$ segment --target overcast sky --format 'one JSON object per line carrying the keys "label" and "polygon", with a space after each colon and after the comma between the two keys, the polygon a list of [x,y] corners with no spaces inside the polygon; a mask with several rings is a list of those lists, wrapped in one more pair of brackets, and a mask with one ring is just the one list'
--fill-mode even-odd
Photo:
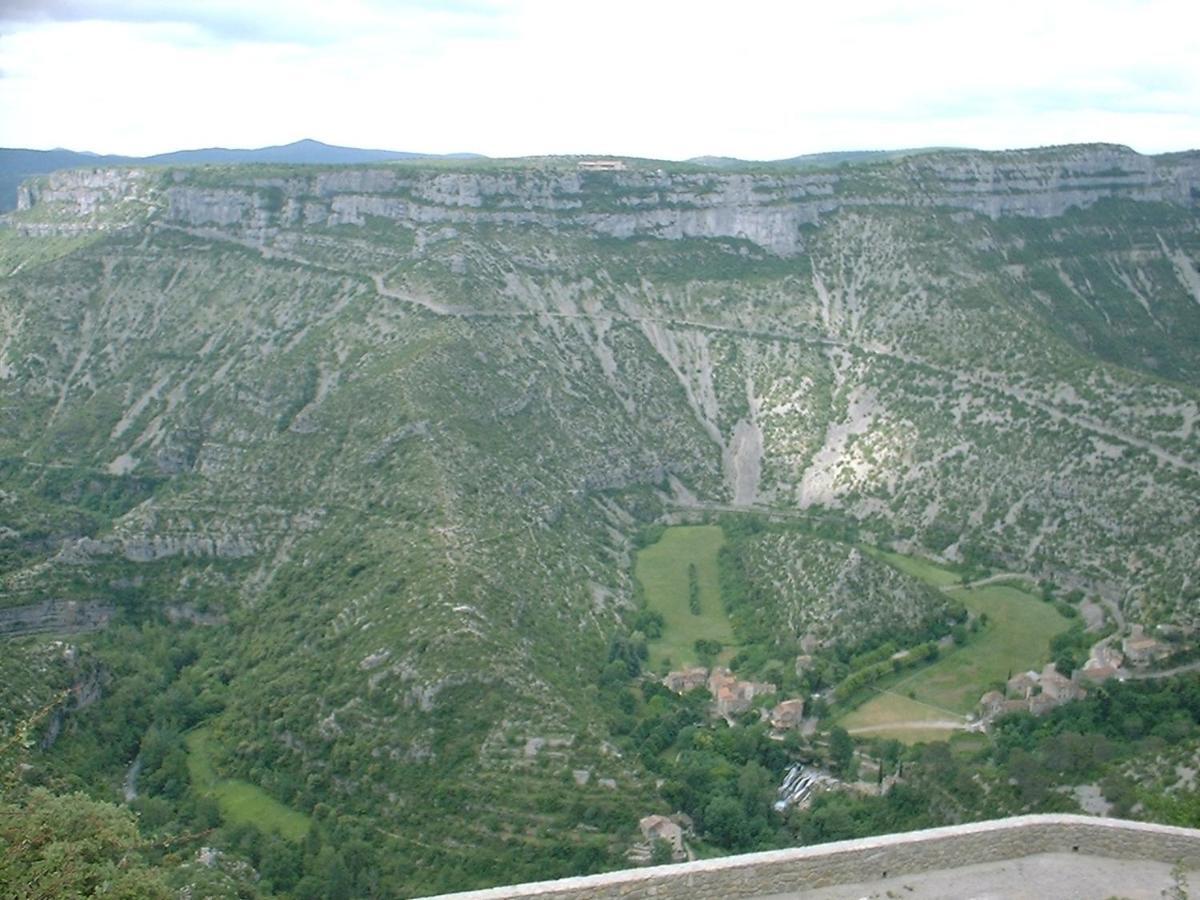
{"label": "overcast sky", "polygon": [[345,145],[431,152],[473,151],[495,156],[598,152],[675,159],[707,154],[766,159],[830,150],[946,145],[997,148],[1088,141],[1124,142],[1145,153],[1200,147],[1200,3],[1194,0],[1013,0],[1003,3],[945,0],[799,2],[672,0],[46,0],[0,0],[0,146],[80,149],[137,155],[205,146],[254,147],[309,137]]}

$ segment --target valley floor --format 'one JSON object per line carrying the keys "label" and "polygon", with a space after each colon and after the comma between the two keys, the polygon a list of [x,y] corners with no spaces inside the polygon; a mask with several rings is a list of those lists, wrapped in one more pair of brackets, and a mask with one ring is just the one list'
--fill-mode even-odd
{"label": "valley floor", "polygon": [[1013,673],[1040,668],[1049,658],[1049,640],[1070,624],[1052,605],[1010,584],[961,585],[954,574],[927,561],[885,552],[878,554],[888,562],[962,601],[975,616],[987,615],[988,627],[964,646],[951,649],[938,660],[893,683],[840,720],[849,733],[894,738],[909,742],[942,738],[969,727],[969,717],[984,692],[1011,677]]}

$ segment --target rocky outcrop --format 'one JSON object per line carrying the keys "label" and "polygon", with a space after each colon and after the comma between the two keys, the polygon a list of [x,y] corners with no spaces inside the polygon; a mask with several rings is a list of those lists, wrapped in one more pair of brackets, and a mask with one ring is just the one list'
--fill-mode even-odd
{"label": "rocky outcrop", "polygon": [[33,236],[74,235],[117,228],[143,219],[155,210],[161,177],[139,169],[98,168],[57,172],[26,182],[18,188],[16,217],[10,221],[22,233]]}
{"label": "rocky outcrop", "polygon": [[164,613],[168,621],[173,624],[179,624],[184,623],[200,627],[210,627],[228,624],[228,616],[222,610],[201,610],[190,604],[184,603],[165,606]]}
{"label": "rocky outcrop", "polygon": [[122,541],[121,552],[126,559],[135,562],[148,562],[175,556],[208,557],[223,559],[237,559],[253,556],[256,551],[252,542],[240,536],[228,536],[214,537],[202,535],[177,536],[156,534],[139,537],[130,537]]}
{"label": "rocky outcrop", "polygon": [[135,195],[145,184],[145,171],[137,169],[118,169],[98,168],[57,172],[41,178],[33,179],[19,186],[17,197],[17,211],[27,211],[39,206],[61,205],[65,213],[81,218],[88,218],[94,216],[113,203]]}
{"label": "rocky outcrop", "polygon": [[[83,710],[97,702],[103,697],[106,671],[96,666],[87,666],[77,673],[67,692],[63,703],[56,708],[47,720],[45,729],[39,743],[41,749],[46,750],[53,746],[60,734],[69,716]],[[73,649],[68,663],[74,667],[78,665]]]}
{"label": "rocky outcrop", "polygon": [[37,603],[24,605],[0,610],[0,637],[13,637],[44,632],[67,634],[96,630],[105,627],[114,612],[113,606],[99,601],[47,600]]}
{"label": "rocky outcrop", "polygon": [[909,157],[899,167],[907,179],[928,191],[926,201],[916,205],[940,205],[964,208],[993,217],[1013,215],[1041,218],[1059,216],[1072,207],[1083,208],[1110,196],[1195,207],[1200,201],[1200,156],[1187,155],[1165,158],[1142,156],[1125,147],[1112,145],[1090,145],[999,153],[966,152]]}
{"label": "rocky outcrop", "polygon": [[100,540],[85,538],[65,540],[55,558],[56,562],[64,564],[84,564],[98,557],[118,554],[133,562],[145,563],[176,556],[238,559],[252,556],[258,551],[252,537],[239,534],[186,534],[182,535],[138,532]]}
{"label": "rocky outcrop", "polygon": [[645,169],[600,174],[545,168],[496,173],[467,168],[458,172],[430,171],[412,167],[362,167],[270,178],[256,177],[253,169],[233,170],[220,188],[198,182],[187,170],[150,174],[134,170],[93,170],[56,173],[23,186],[18,209],[28,212],[48,203],[56,206],[60,224],[104,221],[103,211],[136,196],[166,224],[195,228],[231,229],[258,240],[275,231],[310,226],[363,225],[372,217],[416,227],[441,224],[535,225],[550,228],[575,228],[610,237],[701,238],[744,239],[781,256],[794,254],[802,248],[802,228],[841,208],[871,205],[958,208],[989,216],[1049,217],[1111,197],[1194,206],[1200,203],[1200,157],[1193,153],[1151,158],[1114,144],[1069,147],[995,153],[966,151],[921,155],[879,165],[803,173],[672,173]]}

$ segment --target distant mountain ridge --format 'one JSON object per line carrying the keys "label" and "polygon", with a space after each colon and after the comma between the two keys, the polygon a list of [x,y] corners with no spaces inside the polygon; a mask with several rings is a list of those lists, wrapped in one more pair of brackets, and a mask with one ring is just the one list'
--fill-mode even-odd
{"label": "distant mountain ridge", "polygon": [[293,164],[356,164],[381,162],[402,159],[435,158],[473,158],[479,154],[434,154],[378,149],[368,149],[330,145],[310,138],[288,144],[252,149],[230,149],[218,147],[170,152],[144,158],[139,162],[170,164],[236,164],[250,162]]}
{"label": "distant mountain ridge", "polygon": [[178,165],[265,163],[284,164],[325,164],[348,165],[407,159],[434,158],[465,159],[479,156],[471,153],[437,154],[337,146],[310,139],[304,139],[289,144],[250,149],[223,148],[219,147],[175,151],[143,157],[91,153],[64,149],[42,150],[0,148],[0,213],[15,208],[17,186],[28,177],[70,168],[113,165],[149,164]]}
{"label": "distant mountain ridge", "polygon": [[703,156],[692,158],[688,162],[719,168],[734,168],[751,165],[785,168],[821,168],[846,164],[880,162],[927,154],[970,149],[953,147],[932,146],[928,147],[891,150],[858,150],[821,152],[774,160],[754,161],[733,157]]}

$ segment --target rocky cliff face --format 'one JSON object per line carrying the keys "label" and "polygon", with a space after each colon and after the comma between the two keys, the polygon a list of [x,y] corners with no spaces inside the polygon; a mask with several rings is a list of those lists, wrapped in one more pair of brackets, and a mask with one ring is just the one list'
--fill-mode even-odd
{"label": "rocky cliff face", "polygon": [[144,218],[151,206],[149,198],[156,192],[157,179],[138,169],[98,168],[57,172],[43,178],[33,179],[19,186],[17,198],[17,212],[26,213],[20,227],[26,234],[68,234],[107,229]]}
{"label": "rocky cliff face", "polygon": [[45,600],[37,603],[0,609],[0,638],[13,637],[43,632],[62,634],[73,634],[103,628],[112,616],[114,610],[110,604],[100,601]]}
{"label": "rocky cliff face", "polygon": [[253,237],[300,227],[362,226],[372,217],[410,226],[477,225],[577,228],[615,238],[738,238],[787,257],[801,250],[803,229],[840,210],[872,205],[957,208],[991,216],[1051,217],[1113,197],[1194,207],[1200,202],[1200,158],[1185,155],[1159,159],[1143,156],[1121,146],[1097,145],[1071,148],[993,153],[938,153],[883,164],[804,174],[667,173],[651,169],[611,173],[590,173],[550,168],[506,172],[421,170],[408,167],[362,168],[258,178],[247,168],[213,186],[210,175],[182,171],[88,170],[57,173],[21,187],[18,210],[54,207],[62,226],[102,223],[108,210],[142,208],[164,223],[186,227],[236,229]]}

